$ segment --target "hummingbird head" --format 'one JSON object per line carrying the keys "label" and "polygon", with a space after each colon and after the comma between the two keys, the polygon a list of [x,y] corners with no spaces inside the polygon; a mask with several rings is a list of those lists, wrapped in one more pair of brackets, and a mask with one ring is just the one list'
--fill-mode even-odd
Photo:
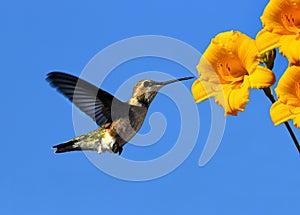
{"label": "hummingbird head", "polygon": [[181,78],[167,81],[163,82],[158,82],[151,80],[142,80],[138,82],[135,86],[133,90],[132,96],[129,102],[130,104],[135,105],[149,107],[149,106],[160,89],[165,86],[179,81],[188,80],[193,78],[195,77],[184,77],[186,78]]}

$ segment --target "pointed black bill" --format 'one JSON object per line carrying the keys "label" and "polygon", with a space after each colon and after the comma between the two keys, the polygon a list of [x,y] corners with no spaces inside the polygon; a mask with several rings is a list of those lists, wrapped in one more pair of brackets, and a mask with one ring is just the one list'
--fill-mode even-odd
{"label": "pointed black bill", "polygon": [[183,77],[185,78],[181,78],[167,81],[163,82],[158,82],[157,85],[162,85],[163,86],[177,82],[187,80],[195,78],[193,77]]}

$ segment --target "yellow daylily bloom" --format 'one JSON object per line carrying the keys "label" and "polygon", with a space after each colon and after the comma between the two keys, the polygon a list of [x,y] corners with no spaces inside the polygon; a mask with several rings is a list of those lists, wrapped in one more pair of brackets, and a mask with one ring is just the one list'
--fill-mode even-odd
{"label": "yellow daylily bloom", "polygon": [[260,52],[261,53],[276,48],[280,48],[281,54],[287,57],[291,65],[295,65],[299,64],[300,60],[300,0],[270,0],[263,13],[261,19],[264,28],[257,34],[256,39],[256,44]]}
{"label": "yellow daylily bloom", "polygon": [[255,44],[255,41],[246,35],[236,31],[230,31],[218,34],[212,41],[202,56],[197,67],[200,77],[200,78],[193,83],[192,88],[193,95],[196,102],[200,102],[211,97],[215,97],[215,101],[225,109],[225,115],[237,115],[238,111],[244,111],[244,109],[249,100],[249,88],[262,88],[269,87],[275,83],[275,77],[271,70],[268,69],[259,65],[261,61],[260,56]]}
{"label": "yellow daylily bloom", "polygon": [[296,66],[292,66],[287,69],[279,81],[277,88],[275,89],[278,99],[278,101],[273,104],[270,110],[270,113],[274,126],[292,119],[294,120],[294,125],[300,129],[300,67]]}

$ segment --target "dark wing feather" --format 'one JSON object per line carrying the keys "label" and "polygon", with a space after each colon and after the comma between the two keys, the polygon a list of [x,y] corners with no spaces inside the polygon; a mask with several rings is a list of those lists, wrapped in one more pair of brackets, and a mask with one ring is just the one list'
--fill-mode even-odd
{"label": "dark wing feather", "polygon": [[[119,110],[125,114],[123,111],[129,110],[129,105],[126,103],[120,101],[107,92],[91,84],[86,81],[74,76],[65,73],[59,72],[50,72],[47,77],[46,80],[50,82],[50,84],[77,106],[80,110],[84,112],[89,116],[100,126],[108,122],[112,122],[111,110],[112,102],[114,106],[114,110]],[[114,118],[119,117],[118,114],[114,114]]]}

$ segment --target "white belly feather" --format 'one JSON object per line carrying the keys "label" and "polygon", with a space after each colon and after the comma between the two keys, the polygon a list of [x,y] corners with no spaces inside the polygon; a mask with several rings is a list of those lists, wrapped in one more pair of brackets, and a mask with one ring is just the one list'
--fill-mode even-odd
{"label": "white belly feather", "polygon": [[99,154],[104,152],[107,151],[112,152],[113,144],[115,143],[116,139],[113,137],[107,132],[102,136],[101,140],[100,138],[100,143],[98,147],[98,152]]}

